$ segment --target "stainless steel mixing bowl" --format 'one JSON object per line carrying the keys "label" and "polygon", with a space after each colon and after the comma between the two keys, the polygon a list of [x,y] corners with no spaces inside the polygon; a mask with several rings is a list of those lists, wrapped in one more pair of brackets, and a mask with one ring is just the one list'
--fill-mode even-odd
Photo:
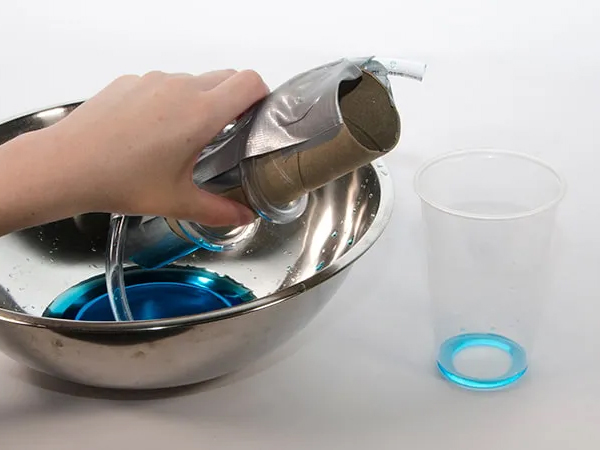
{"label": "stainless steel mixing bowl", "polygon": [[[261,222],[255,236],[234,251],[225,253],[198,251],[177,264],[197,266],[227,275],[252,290],[258,299],[241,305],[201,314],[158,320],[127,322],[100,322],[53,319],[41,316],[46,307],[62,292],[81,281],[103,273],[108,221],[107,214],[90,214],[10,234],[0,238],[0,349],[13,358],[33,368],[73,382],[102,387],[140,389],[172,387],[200,382],[235,371],[281,345],[305,326],[332,297],[346,276],[352,264],[372,246],[382,233],[391,215],[393,204],[393,188],[385,167],[380,161],[362,168],[311,194],[307,211],[301,219],[288,225],[272,225]],[[70,113],[80,103],[72,103],[34,112],[0,124],[0,144],[30,130],[48,127]]]}

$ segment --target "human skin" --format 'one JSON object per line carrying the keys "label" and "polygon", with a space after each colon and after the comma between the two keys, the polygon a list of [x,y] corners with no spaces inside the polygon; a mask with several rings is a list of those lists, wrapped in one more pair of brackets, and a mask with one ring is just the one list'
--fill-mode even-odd
{"label": "human skin", "polygon": [[253,71],[218,70],[196,76],[189,74],[171,74],[155,71],[142,76],[126,75],[118,78],[59,122],[47,128],[24,134],[0,146],[0,235],[90,212],[120,213],[130,215],[154,215],[192,221],[209,226],[244,225],[256,219],[254,213],[246,207],[231,200],[201,190],[192,182],[192,171],[200,151],[227,125],[269,92],[260,75]]}

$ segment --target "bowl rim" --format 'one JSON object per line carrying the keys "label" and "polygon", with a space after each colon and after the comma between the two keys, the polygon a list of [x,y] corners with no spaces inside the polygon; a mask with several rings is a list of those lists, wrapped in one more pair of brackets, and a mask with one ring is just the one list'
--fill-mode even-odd
{"label": "bowl rim", "polygon": [[[0,308],[0,321],[14,324],[40,328],[48,328],[58,331],[103,333],[126,332],[142,332],[190,326],[233,318],[261,310],[292,299],[318,286],[350,266],[371,248],[382,235],[392,216],[395,196],[393,182],[385,164],[381,157],[369,164],[376,174],[380,188],[380,196],[378,209],[369,227],[361,237],[353,243],[352,248],[330,264],[307,279],[276,292],[249,302],[229,308],[181,317],[124,322],[92,321],[76,321],[36,316]],[[86,100],[78,100],[24,113],[0,122],[0,128],[8,125],[13,122],[24,120],[41,115],[50,115],[57,110],[63,110],[60,120]],[[24,132],[33,131],[33,128]]]}

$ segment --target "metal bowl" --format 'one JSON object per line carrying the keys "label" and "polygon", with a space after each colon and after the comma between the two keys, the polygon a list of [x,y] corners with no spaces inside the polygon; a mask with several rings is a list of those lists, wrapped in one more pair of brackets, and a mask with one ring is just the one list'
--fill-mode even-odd
{"label": "metal bowl", "polygon": [[[101,322],[57,319],[42,317],[45,308],[65,290],[82,281],[104,273],[104,254],[109,218],[107,214],[89,214],[10,234],[0,238],[0,347],[6,354],[30,367],[69,381],[100,387],[139,389],[174,387],[208,380],[237,370],[279,346],[308,324],[332,297],[347,275],[351,265],[375,243],[388,223],[393,208],[393,187],[383,163],[376,161],[312,193],[305,214],[295,222],[287,225],[275,225],[261,222],[258,231],[243,245],[232,251],[221,253],[199,251],[176,263],[181,265],[201,267],[230,277],[253,291],[256,299],[236,306],[199,314],[164,319],[127,322]],[[72,103],[34,112],[0,124],[0,144],[26,132],[49,126],[66,116],[81,103]]]}

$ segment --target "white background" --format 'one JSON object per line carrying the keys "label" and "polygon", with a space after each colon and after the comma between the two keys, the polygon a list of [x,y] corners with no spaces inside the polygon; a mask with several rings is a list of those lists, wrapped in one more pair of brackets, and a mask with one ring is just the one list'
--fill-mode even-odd
{"label": "white background", "polygon": [[[426,81],[394,80],[394,90],[404,122],[401,145],[386,158],[396,185],[395,215],[383,238],[354,268],[353,274],[321,315],[295,340],[270,357],[236,375],[190,389],[158,395],[127,395],[77,387],[33,374],[0,355],[0,449],[208,448],[239,449],[423,449],[439,447],[462,449],[598,448],[600,444],[600,281],[599,150],[600,7],[595,0],[564,1],[488,0],[403,0],[355,3],[323,0],[283,1],[100,1],[29,1],[3,1],[0,10],[0,118],[6,118],[29,110],[90,96],[121,73],[155,70],[196,72],[227,67],[258,69],[272,88],[296,73],[340,57],[372,54],[413,58],[429,64]],[[490,394],[465,392],[442,381],[435,372],[432,356],[432,334],[423,271],[419,206],[412,189],[412,174],[426,158],[452,149],[492,145],[541,156],[563,173],[570,185],[559,214],[560,256],[553,294],[549,297],[528,376],[515,389]]]}

